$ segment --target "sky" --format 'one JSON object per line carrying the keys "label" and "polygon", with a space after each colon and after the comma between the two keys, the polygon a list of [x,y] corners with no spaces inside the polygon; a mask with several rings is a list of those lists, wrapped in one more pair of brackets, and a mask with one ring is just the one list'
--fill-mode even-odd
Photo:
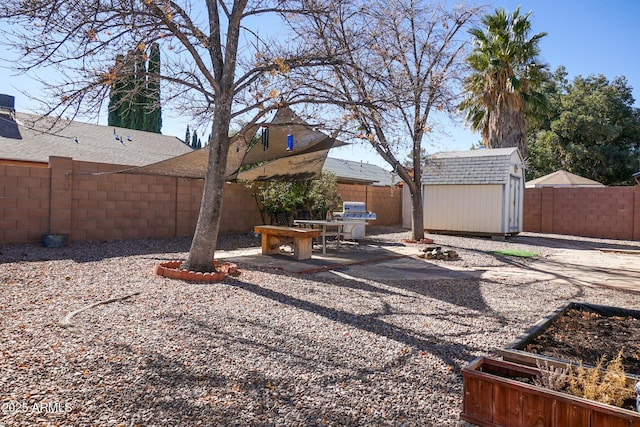
{"label": "sky", "polygon": [[[640,17],[640,0],[593,0],[567,1],[535,0],[525,1],[489,0],[487,4],[486,13],[491,13],[500,6],[510,12],[520,5],[522,12],[532,12],[532,33],[544,32],[548,34],[540,42],[540,58],[552,71],[561,65],[565,67],[570,80],[579,75],[585,77],[592,74],[602,74],[610,80],[624,75],[633,89],[636,107],[640,107],[640,26],[637,22]],[[479,134],[471,132],[461,119],[453,121],[447,120],[442,123],[445,128],[445,134],[438,137],[438,141],[425,141],[424,147],[428,153],[446,150],[466,150],[481,140]],[[20,93],[38,89],[35,81],[26,77],[17,78],[7,64],[0,64],[0,94],[16,95],[16,107],[17,111],[30,112],[35,107]],[[333,157],[366,162],[390,169],[389,165],[365,144],[352,144],[345,147],[330,150],[329,156]],[[176,136],[183,139],[188,121],[163,112],[163,134]],[[8,55],[7,51],[0,53],[5,60]]]}

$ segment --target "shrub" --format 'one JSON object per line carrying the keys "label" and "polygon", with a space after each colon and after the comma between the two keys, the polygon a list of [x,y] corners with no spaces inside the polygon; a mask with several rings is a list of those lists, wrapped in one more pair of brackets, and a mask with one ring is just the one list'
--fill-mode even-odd
{"label": "shrub", "polygon": [[576,368],[571,367],[569,371],[569,376],[567,392],[573,395],[600,402],[617,406],[621,406],[625,400],[634,397],[633,391],[627,384],[627,379],[622,364],[622,351],[620,351],[617,357],[608,363],[606,369],[603,369],[604,361],[602,357],[594,368],[585,368],[581,365]]}
{"label": "shrub", "polygon": [[543,365],[539,361],[535,362],[540,370],[540,376],[534,378],[534,383],[535,385],[558,391],[566,388],[569,378],[569,369],[549,366],[546,360]]}
{"label": "shrub", "polygon": [[289,218],[295,217],[298,212],[305,211],[311,213],[314,218],[323,219],[328,209],[332,211],[340,209],[342,201],[338,191],[337,177],[333,172],[323,171],[319,179],[306,181],[276,181],[260,183],[251,182],[244,185],[252,191],[265,221],[264,214],[268,215],[273,221],[279,213],[285,212]]}

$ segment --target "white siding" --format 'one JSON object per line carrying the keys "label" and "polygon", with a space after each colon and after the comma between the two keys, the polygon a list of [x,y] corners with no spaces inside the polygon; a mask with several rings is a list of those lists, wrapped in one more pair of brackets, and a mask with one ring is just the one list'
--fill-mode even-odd
{"label": "white siding", "polygon": [[504,233],[503,222],[503,185],[430,185],[424,187],[424,227],[428,230],[488,233]]}

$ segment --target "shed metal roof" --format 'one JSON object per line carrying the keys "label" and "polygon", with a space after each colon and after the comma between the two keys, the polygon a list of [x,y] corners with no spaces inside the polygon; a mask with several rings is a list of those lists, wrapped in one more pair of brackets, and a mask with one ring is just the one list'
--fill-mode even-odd
{"label": "shed metal roof", "polygon": [[61,119],[57,120],[40,116],[22,113],[0,113],[0,159],[48,163],[49,156],[69,157],[79,161],[135,166],[146,165],[190,152],[193,150],[176,137],[141,131]]}
{"label": "shed metal roof", "polygon": [[518,149],[514,147],[495,149],[482,149],[466,151],[448,152],[437,153],[431,156],[426,160],[422,180],[423,184],[434,185],[492,184],[503,184],[508,183],[510,167],[513,162],[514,155],[521,168],[522,162]]}

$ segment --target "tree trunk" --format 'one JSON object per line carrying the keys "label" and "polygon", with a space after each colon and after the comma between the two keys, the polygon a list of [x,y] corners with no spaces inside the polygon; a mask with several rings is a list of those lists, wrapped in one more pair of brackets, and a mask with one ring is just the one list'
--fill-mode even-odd
{"label": "tree trunk", "polygon": [[526,122],[523,111],[511,110],[503,108],[491,115],[488,136],[488,143],[484,145],[488,148],[494,148],[517,147],[524,159],[527,155]]}
{"label": "tree trunk", "polygon": [[[411,197],[412,235],[412,239],[418,241],[424,238],[424,225],[423,212],[422,189],[422,174],[420,166],[413,168],[413,174],[410,169],[403,166],[387,153],[381,150],[377,147],[374,147],[382,156],[388,162],[395,167],[394,169],[402,180],[408,187]],[[413,155],[413,164],[421,165],[419,154]],[[420,153],[420,145],[416,145],[415,153]]]}
{"label": "tree trunk", "polygon": [[413,147],[412,158],[412,162],[414,166],[413,170],[413,174],[409,176],[409,188],[411,197],[412,215],[412,239],[418,241],[424,238],[423,198],[422,197],[422,175],[421,142],[423,135],[421,131],[416,132]]}
{"label": "tree trunk", "polygon": [[218,99],[215,105],[212,129],[212,138],[209,148],[209,156],[207,170],[199,215],[195,232],[188,257],[181,267],[195,271],[206,272],[214,270],[214,258],[222,213],[222,207],[229,142],[229,131],[231,112],[231,98],[225,101]]}
{"label": "tree trunk", "polygon": [[420,187],[416,187],[415,191],[411,188],[415,186],[413,185],[410,186],[412,213],[412,239],[418,241],[424,238],[424,229],[423,206],[422,192]]}

